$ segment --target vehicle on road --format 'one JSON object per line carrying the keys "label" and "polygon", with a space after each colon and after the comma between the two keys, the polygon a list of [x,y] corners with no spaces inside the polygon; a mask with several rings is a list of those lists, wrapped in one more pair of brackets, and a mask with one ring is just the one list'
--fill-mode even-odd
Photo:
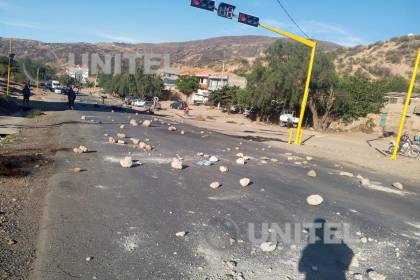
{"label": "vehicle on road", "polygon": [[[61,87],[59,81],[55,80],[52,80],[47,83],[47,88],[52,92],[57,93],[61,93]],[[56,92],[56,89],[59,89],[60,92]]]}
{"label": "vehicle on road", "polygon": [[176,101],[170,104],[170,108],[179,110],[183,110],[187,107],[188,107],[187,103],[183,101],[179,100],[177,101]]}
{"label": "vehicle on road", "polygon": [[[420,145],[417,144],[409,139],[406,140],[401,142],[399,146],[398,154],[412,158],[418,158],[420,155]],[[395,140],[391,142],[390,142],[389,146],[387,150],[388,153],[391,154],[394,152],[395,144],[396,146],[396,142]]]}
{"label": "vehicle on road", "polygon": [[279,119],[280,123],[280,126],[285,127],[297,127],[297,126],[299,122],[299,118],[295,117],[295,113],[294,111],[292,112],[283,111],[280,115]]}
{"label": "vehicle on road", "polygon": [[146,105],[146,101],[144,100],[136,99],[132,101],[131,105],[139,107],[144,107]]}
{"label": "vehicle on road", "polygon": [[60,85],[59,87],[57,87],[52,91],[57,94],[62,94],[63,93],[63,89]]}

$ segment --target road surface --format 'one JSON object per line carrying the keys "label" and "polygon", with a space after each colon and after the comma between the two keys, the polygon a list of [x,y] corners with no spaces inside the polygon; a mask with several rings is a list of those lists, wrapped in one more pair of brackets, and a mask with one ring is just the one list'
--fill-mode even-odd
{"label": "road surface", "polygon": [[[281,150],[268,147],[263,143],[252,142],[181,124],[175,124],[177,131],[167,131],[169,119],[159,118],[148,128],[131,126],[129,122],[132,118],[140,121],[154,117],[130,112],[111,112],[111,108],[77,104],[78,111],[66,112],[64,117],[74,121],[60,127],[59,143],[63,149],[56,156],[54,176],[49,179],[49,191],[47,196],[38,244],[38,255],[31,279],[54,279],[306,279],[334,279],[353,279],[359,272],[367,278],[367,269],[373,269],[391,279],[419,279],[420,202],[418,184],[381,174],[316,159],[306,162],[304,157],[292,159]],[[308,244],[308,223],[321,220],[339,225],[348,224],[351,240],[345,244],[328,245]],[[276,249],[271,252],[263,252],[260,247],[261,240],[256,240],[267,223],[284,231],[290,226],[295,240],[279,240]],[[120,131],[131,137],[147,140],[155,148],[149,153],[128,145],[109,144],[107,134],[115,136]],[[198,166],[199,153],[214,155],[221,160],[212,166]],[[374,187],[366,188],[360,186],[359,179],[341,175],[340,172],[350,172],[370,179]],[[120,167],[119,160],[129,155],[142,164],[128,169]],[[325,199],[320,206],[309,206],[305,199],[312,194],[319,194]],[[170,161],[175,157],[182,157],[186,167],[182,170],[171,170]],[[239,152],[251,158],[244,167],[234,163]],[[80,145],[88,147],[91,152],[78,156],[71,149]],[[252,185],[242,188],[238,181],[245,177],[251,179]],[[397,180],[404,184],[404,191],[388,187]],[[217,180],[223,185],[218,189],[211,189],[208,184]],[[229,166],[229,172],[223,175],[219,170],[220,165]],[[306,176],[310,169],[316,170],[317,177]],[[86,171],[73,173],[73,167],[81,167]],[[175,236],[179,232],[186,232],[186,236]],[[86,120],[80,120],[81,115],[86,116]],[[336,230],[336,236],[344,232]]]}

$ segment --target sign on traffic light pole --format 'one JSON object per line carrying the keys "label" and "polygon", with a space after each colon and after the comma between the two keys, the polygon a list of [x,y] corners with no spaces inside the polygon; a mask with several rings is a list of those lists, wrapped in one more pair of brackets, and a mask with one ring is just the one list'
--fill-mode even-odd
{"label": "sign on traffic light pole", "polygon": [[[316,49],[317,45],[316,41],[309,39],[304,38],[300,36],[286,32],[264,24],[260,23],[260,19],[258,17],[242,13],[235,15],[234,11],[236,7],[232,5],[225,3],[220,3],[217,10],[218,15],[232,20],[233,16],[238,18],[238,22],[252,26],[257,27],[261,27],[276,33],[303,44],[311,48],[311,52],[308,69],[307,77],[305,85],[304,94],[302,99],[300,115],[294,143],[300,145],[302,141],[302,126],[307,104],[308,97],[309,93],[309,89],[314,61],[316,53]],[[191,0],[191,6],[211,11],[215,11],[216,10],[214,1],[204,0]]]}

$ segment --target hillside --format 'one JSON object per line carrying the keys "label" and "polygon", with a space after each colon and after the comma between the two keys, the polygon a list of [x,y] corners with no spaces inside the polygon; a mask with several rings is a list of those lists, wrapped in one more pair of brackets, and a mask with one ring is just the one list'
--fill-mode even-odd
{"label": "hillside", "polygon": [[[83,53],[97,53],[101,55],[113,53],[147,53],[170,54],[172,64],[177,65],[199,67],[209,67],[217,70],[222,67],[222,61],[224,61],[228,70],[233,70],[246,64],[251,64],[258,56],[262,55],[265,49],[276,40],[276,38],[264,36],[231,36],[229,37],[221,37],[185,42],[177,42],[153,44],[146,43],[140,44],[106,43],[88,44],[90,43],[46,43],[32,40],[14,39],[13,44],[13,51],[18,58],[27,57],[36,60],[40,60],[52,63],[58,58],[58,66],[62,66],[66,64],[69,53],[74,53],[76,58],[76,63]],[[4,38],[0,38],[0,54],[8,54],[8,41]],[[330,42],[320,42],[321,46],[329,50],[337,49],[339,46]]]}
{"label": "hillside", "polygon": [[420,48],[420,35],[413,36],[406,36],[396,37],[383,42],[382,41],[369,45],[361,45],[350,48],[339,48],[334,51],[336,55],[335,63],[338,71],[341,74],[353,74],[357,72],[366,74],[372,79],[376,79],[391,75],[400,75],[407,79],[411,77],[418,48]]}

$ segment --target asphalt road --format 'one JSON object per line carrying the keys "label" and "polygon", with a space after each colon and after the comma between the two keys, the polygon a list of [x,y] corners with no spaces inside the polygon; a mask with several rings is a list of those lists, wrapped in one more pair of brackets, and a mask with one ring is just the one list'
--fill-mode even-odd
{"label": "asphalt road", "polygon": [[[122,112],[111,112],[109,108],[77,105],[78,111],[66,113],[66,119],[74,121],[60,127],[60,144],[64,149],[57,153],[54,176],[49,179],[49,188],[39,240],[38,256],[31,279],[306,279],[343,279],[354,279],[354,273],[360,273],[368,280],[366,272],[370,268],[392,279],[420,279],[420,203],[418,182],[405,182],[387,175],[316,159],[304,163],[304,159],[289,160],[284,151],[268,147],[263,143],[252,142],[176,123],[177,131],[168,131],[168,120],[160,118],[148,128],[129,126],[131,117],[140,121],[154,117]],[[347,224],[352,240],[346,240],[344,244],[307,244],[309,223],[320,219],[337,224],[336,236],[341,236],[340,225]],[[260,237],[263,226],[268,223],[285,231],[290,226],[294,241],[280,240],[276,249],[271,252],[263,252],[259,245],[262,241],[252,240],[254,227],[256,232],[255,237]],[[104,134],[114,135],[119,132],[142,140],[149,139],[155,150],[148,153],[128,145],[109,144]],[[376,189],[360,187],[358,179],[340,175],[341,171],[351,172],[368,178],[377,185]],[[212,166],[197,166],[199,152],[219,157],[220,161]],[[119,159],[129,155],[142,164],[126,170],[120,166]],[[306,204],[307,195],[320,194],[325,200],[319,207]],[[184,158],[185,170],[177,171],[170,168],[171,159],[178,156]],[[251,158],[245,166],[239,166],[235,162],[238,151]],[[84,144],[92,152],[80,155],[73,153],[71,148]],[[388,186],[397,179],[404,184],[404,191],[399,191]],[[240,186],[239,179],[249,177],[253,184],[245,188]],[[223,185],[217,190],[209,188],[209,183],[217,180]],[[223,175],[219,170],[220,164],[229,167],[229,172]],[[317,172],[317,177],[309,177],[305,174],[312,168]],[[79,166],[87,171],[74,173],[73,168]],[[177,237],[176,232],[188,232],[184,237]],[[86,120],[80,120],[81,115],[86,116]]]}

